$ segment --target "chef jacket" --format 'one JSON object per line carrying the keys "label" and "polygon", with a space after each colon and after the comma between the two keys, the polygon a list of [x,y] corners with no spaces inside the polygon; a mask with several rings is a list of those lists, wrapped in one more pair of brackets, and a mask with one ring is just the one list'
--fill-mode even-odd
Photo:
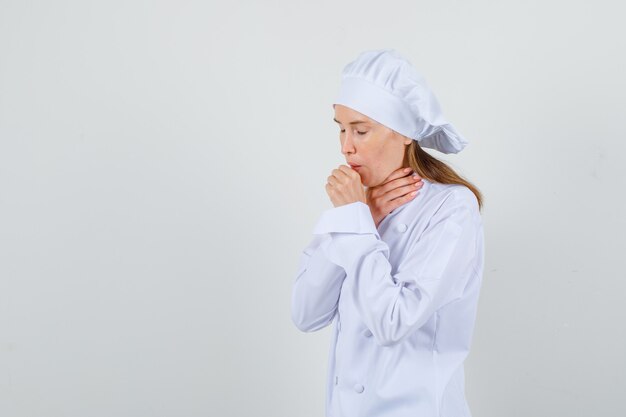
{"label": "chef jacket", "polygon": [[464,361],[470,349],[484,264],[483,224],[476,197],[469,188],[458,184],[442,184],[423,179],[423,185],[416,197],[391,212],[376,227],[368,205],[360,201],[325,210],[315,225],[312,239],[302,252],[292,288],[291,309],[292,322],[303,332],[317,331],[334,322],[328,358],[325,412],[328,417],[470,417],[471,413],[465,398]]}

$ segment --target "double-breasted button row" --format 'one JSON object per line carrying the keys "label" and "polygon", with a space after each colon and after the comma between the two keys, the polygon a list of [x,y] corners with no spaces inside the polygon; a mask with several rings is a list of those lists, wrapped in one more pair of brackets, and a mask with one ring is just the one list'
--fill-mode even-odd
{"label": "double-breasted button row", "polygon": [[[358,384],[358,383],[354,385],[353,389],[358,393],[362,393],[364,391],[364,387],[362,384]],[[336,374],[335,379],[335,385],[338,385],[338,377]]]}
{"label": "double-breasted button row", "polygon": [[401,223],[400,223],[395,226],[397,232],[401,233],[405,232],[408,228],[407,224]]}

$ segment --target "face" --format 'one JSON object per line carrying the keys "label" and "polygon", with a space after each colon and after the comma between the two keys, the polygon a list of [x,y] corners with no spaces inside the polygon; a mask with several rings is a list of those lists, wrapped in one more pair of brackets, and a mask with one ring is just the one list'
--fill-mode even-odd
{"label": "face", "polygon": [[404,166],[405,149],[407,145],[411,144],[412,139],[408,138],[348,107],[338,104],[334,104],[335,118],[340,130],[341,153],[345,156],[347,164],[361,165],[356,170],[360,174],[362,184],[367,187],[374,187],[379,185],[395,170]]}

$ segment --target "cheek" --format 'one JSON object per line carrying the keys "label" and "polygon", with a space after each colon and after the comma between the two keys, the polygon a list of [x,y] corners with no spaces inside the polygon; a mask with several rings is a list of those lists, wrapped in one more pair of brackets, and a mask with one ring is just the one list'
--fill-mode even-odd
{"label": "cheek", "polygon": [[381,161],[385,161],[390,150],[384,140],[379,137],[372,137],[366,146],[364,146],[362,150],[362,154],[366,159],[372,167],[381,165]]}
{"label": "cheek", "polygon": [[367,159],[368,163],[367,170],[362,177],[362,181],[365,186],[376,186],[382,183],[397,162],[396,162],[398,151],[394,147],[391,138],[387,138],[385,137],[376,143],[377,146],[372,146],[367,149]]}

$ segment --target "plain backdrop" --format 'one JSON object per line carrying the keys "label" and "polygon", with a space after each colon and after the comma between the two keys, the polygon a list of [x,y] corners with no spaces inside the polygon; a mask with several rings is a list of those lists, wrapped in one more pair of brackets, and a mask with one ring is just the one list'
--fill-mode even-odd
{"label": "plain backdrop", "polygon": [[300,254],[321,211],[332,207],[324,188],[328,174],[343,162],[332,104],[339,87],[341,70],[363,50],[392,47],[401,53],[422,73],[442,105],[445,117],[471,142],[459,155],[432,154],[446,161],[483,191],[486,261],[472,350],[466,362],[466,393],[474,417],[626,416],[626,344],[624,291],[626,106],[624,10],[617,1],[350,1],[0,1],[0,416],[7,417],[265,416],[272,417],[322,417],[330,327],[311,333],[301,333],[290,320],[291,287]]}

